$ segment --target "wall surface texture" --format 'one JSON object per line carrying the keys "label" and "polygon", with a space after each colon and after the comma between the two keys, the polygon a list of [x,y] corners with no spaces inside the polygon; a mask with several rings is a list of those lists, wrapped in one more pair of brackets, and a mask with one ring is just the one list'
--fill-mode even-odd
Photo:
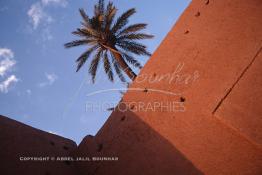
{"label": "wall surface texture", "polygon": [[[192,175],[200,174],[217,175],[230,175],[234,174],[249,175],[262,175],[262,154],[261,150],[262,138],[262,75],[262,0],[193,0],[170,32],[142,70],[137,78],[129,88],[118,107],[112,114],[96,136],[86,136],[78,147],[73,141],[40,131],[0,116],[0,162],[4,169],[5,174],[17,174],[14,172],[24,172],[22,174],[64,174],[119,175],[132,175],[136,174],[149,175]],[[47,153],[56,155],[118,157],[119,161],[111,161],[60,163],[49,163],[45,166],[38,163],[32,165],[22,163],[17,160],[17,155],[32,154],[45,154]],[[176,110],[168,108],[141,108],[140,104],[149,105],[155,102],[159,102],[163,104],[177,104]],[[162,75],[162,81],[158,80]],[[118,108],[128,110],[122,111]]]}

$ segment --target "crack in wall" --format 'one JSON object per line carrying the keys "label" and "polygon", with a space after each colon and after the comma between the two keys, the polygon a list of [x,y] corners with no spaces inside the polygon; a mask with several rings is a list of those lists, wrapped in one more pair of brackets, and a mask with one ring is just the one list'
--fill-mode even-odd
{"label": "crack in wall", "polygon": [[225,95],[219,102],[215,108],[212,113],[214,115],[219,108],[222,104],[224,101],[232,91],[234,88],[238,83],[247,71],[252,65],[256,58],[262,50],[262,45],[258,50],[255,55],[251,61],[242,72],[235,82],[233,84],[230,89],[229,89]]}

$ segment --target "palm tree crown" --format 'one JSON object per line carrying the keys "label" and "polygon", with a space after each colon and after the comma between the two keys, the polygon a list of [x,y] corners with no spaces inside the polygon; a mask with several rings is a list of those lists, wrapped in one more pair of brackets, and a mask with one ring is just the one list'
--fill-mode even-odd
{"label": "palm tree crown", "polygon": [[137,40],[145,39],[149,39],[153,37],[153,35],[143,34],[145,33],[139,33],[139,31],[146,28],[147,24],[141,23],[127,26],[129,17],[137,11],[133,8],[128,10],[115,20],[115,17],[117,10],[113,3],[109,2],[105,8],[104,0],[100,0],[94,7],[94,15],[90,19],[83,9],[79,10],[81,15],[83,19],[81,27],[71,33],[82,38],[65,44],[65,48],[69,48],[82,45],[87,45],[88,47],[86,51],[76,60],[77,64],[77,68],[76,71],[78,72],[90,56],[92,59],[89,68],[89,72],[91,75],[94,83],[99,63],[102,59],[104,69],[110,81],[114,81],[114,77],[113,68],[118,76],[119,76],[120,80],[124,82],[126,81],[123,75],[123,71],[131,80],[135,79],[136,75],[133,71],[128,64],[130,64],[141,69],[141,65],[132,55],[145,55],[150,56],[151,54],[147,51],[147,47],[142,44],[137,42]]}

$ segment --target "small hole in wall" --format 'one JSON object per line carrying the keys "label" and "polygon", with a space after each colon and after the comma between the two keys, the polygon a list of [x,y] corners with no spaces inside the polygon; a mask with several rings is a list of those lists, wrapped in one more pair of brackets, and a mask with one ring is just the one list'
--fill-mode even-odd
{"label": "small hole in wall", "polygon": [[186,99],[184,97],[180,97],[180,102],[185,102]]}
{"label": "small hole in wall", "polygon": [[209,4],[209,0],[205,0],[205,4],[208,5]]}
{"label": "small hole in wall", "polygon": [[103,144],[98,144],[97,152],[101,152],[103,148]]}
{"label": "small hole in wall", "polygon": [[121,121],[124,121],[126,118],[126,116],[122,116]]}
{"label": "small hole in wall", "polygon": [[189,30],[187,30],[183,33],[186,34],[190,33],[189,32]]}
{"label": "small hole in wall", "polygon": [[148,92],[148,89],[146,88],[142,91],[144,92]]}
{"label": "small hole in wall", "polygon": [[156,73],[155,74],[154,72],[153,77],[156,77]]}
{"label": "small hole in wall", "polygon": [[50,144],[53,146],[55,146],[55,143],[52,141],[50,141]]}
{"label": "small hole in wall", "polygon": [[198,11],[195,15],[195,17],[199,17],[200,16],[200,12]]}
{"label": "small hole in wall", "polygon": [[69,150],[70,149],[66,146],[63,146],[64,151],[65,150]]}
{"label": "small hole in wall", "polygon": [[134,105],[131,105],[130,109],[132,110],[136,107]]}

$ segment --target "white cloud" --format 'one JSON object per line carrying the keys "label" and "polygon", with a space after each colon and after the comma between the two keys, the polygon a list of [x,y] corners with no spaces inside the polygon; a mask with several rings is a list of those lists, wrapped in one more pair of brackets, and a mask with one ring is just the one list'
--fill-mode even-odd
{"label": "white cloud", "polygon": [[5,48],[0,48],[0,76],[3,77],[7,72],[11,70],[16,63],[16,61],[12,59],[14,57],[14,53],[9,49]]}
{"label": "white cloud", "polygon": [[13,60],[7,58],[5,59],[0,61],[0,76],[4,76],[6,73],[8,71],[14,66],[16,62]]}
{"label": "white cloud", "polygon": [[52,17],[48,15],[48,14],[44,12],[43,5],[42,7],[41,3],[38,2],[32,5],[31,6],[27,13],[27,14],[29,17],[34,29],[37,29],[40,23],[51,23],[53,21]]}
{"label": "white cloud", "polygon": [[51,74],[47,73],[46,72],[45,76],[47,80],[38,84],[39,87],[44,87],[50,85],[52,85],[58,78],[58,76],[56,74],[52,73]]}
{"label": "white cloud", "polygon": [[59,5],[63,7],[67,6],[68,3],[67,0],[43,0],[41,1],[44,6],[45,6],[53,4]]}
{"label": "white cloud", "polygon": [[41,0],[31,5],[30,9],[27,12],[28,17],[29,15],[30,22],[33,26],[33,29],[37,29],[40,24],[44,24],[45,25],[50,23],[54,20],[53,19],[46,11],[46,8],[49,6],[53,5],[57,5],[62,7],[66,7],[68,3],[67,0]]}
{"label": "white cloud", "polygon": [[5,93],[7,93],[8,92],[11,85],[17,82],[18,82],[18,80],[15,75],[12,75],[7,78],[7,79],[0,83],[0,92]]}
{"label": "white cloud", "polygon": [[14,57],[14,53],[12,52],[13,51],[7,48],[0,48],[0,57],[9,58],[13,58]]}
{"label": "white cloud", "polygon": [[48,74],[47,72],[46,76],[49,82],[49,84],[53,84],[56,80],[58,78],[57,75],[52,73],[53,74]]}
{"label": "white cloud", "polygon": [[27,13],[27,14],[30,18],[31,23],[33,24],[33,28],[35,29],[37,28],[39,24],[41,19],[44,17],[44,13],[39,3],[35,4],[32,5]]}
{"label": "white cloud", "polygon": [[12,50],[7,48],[0,48],[0,78],[2,79],[0,83],[0,93],[7,93],[12,84],[13,84],[19,81],[15,75],[11,75],[6,77],[7,73],[12,70],[16,62],[13,58],[14,58],[14,54]]}

